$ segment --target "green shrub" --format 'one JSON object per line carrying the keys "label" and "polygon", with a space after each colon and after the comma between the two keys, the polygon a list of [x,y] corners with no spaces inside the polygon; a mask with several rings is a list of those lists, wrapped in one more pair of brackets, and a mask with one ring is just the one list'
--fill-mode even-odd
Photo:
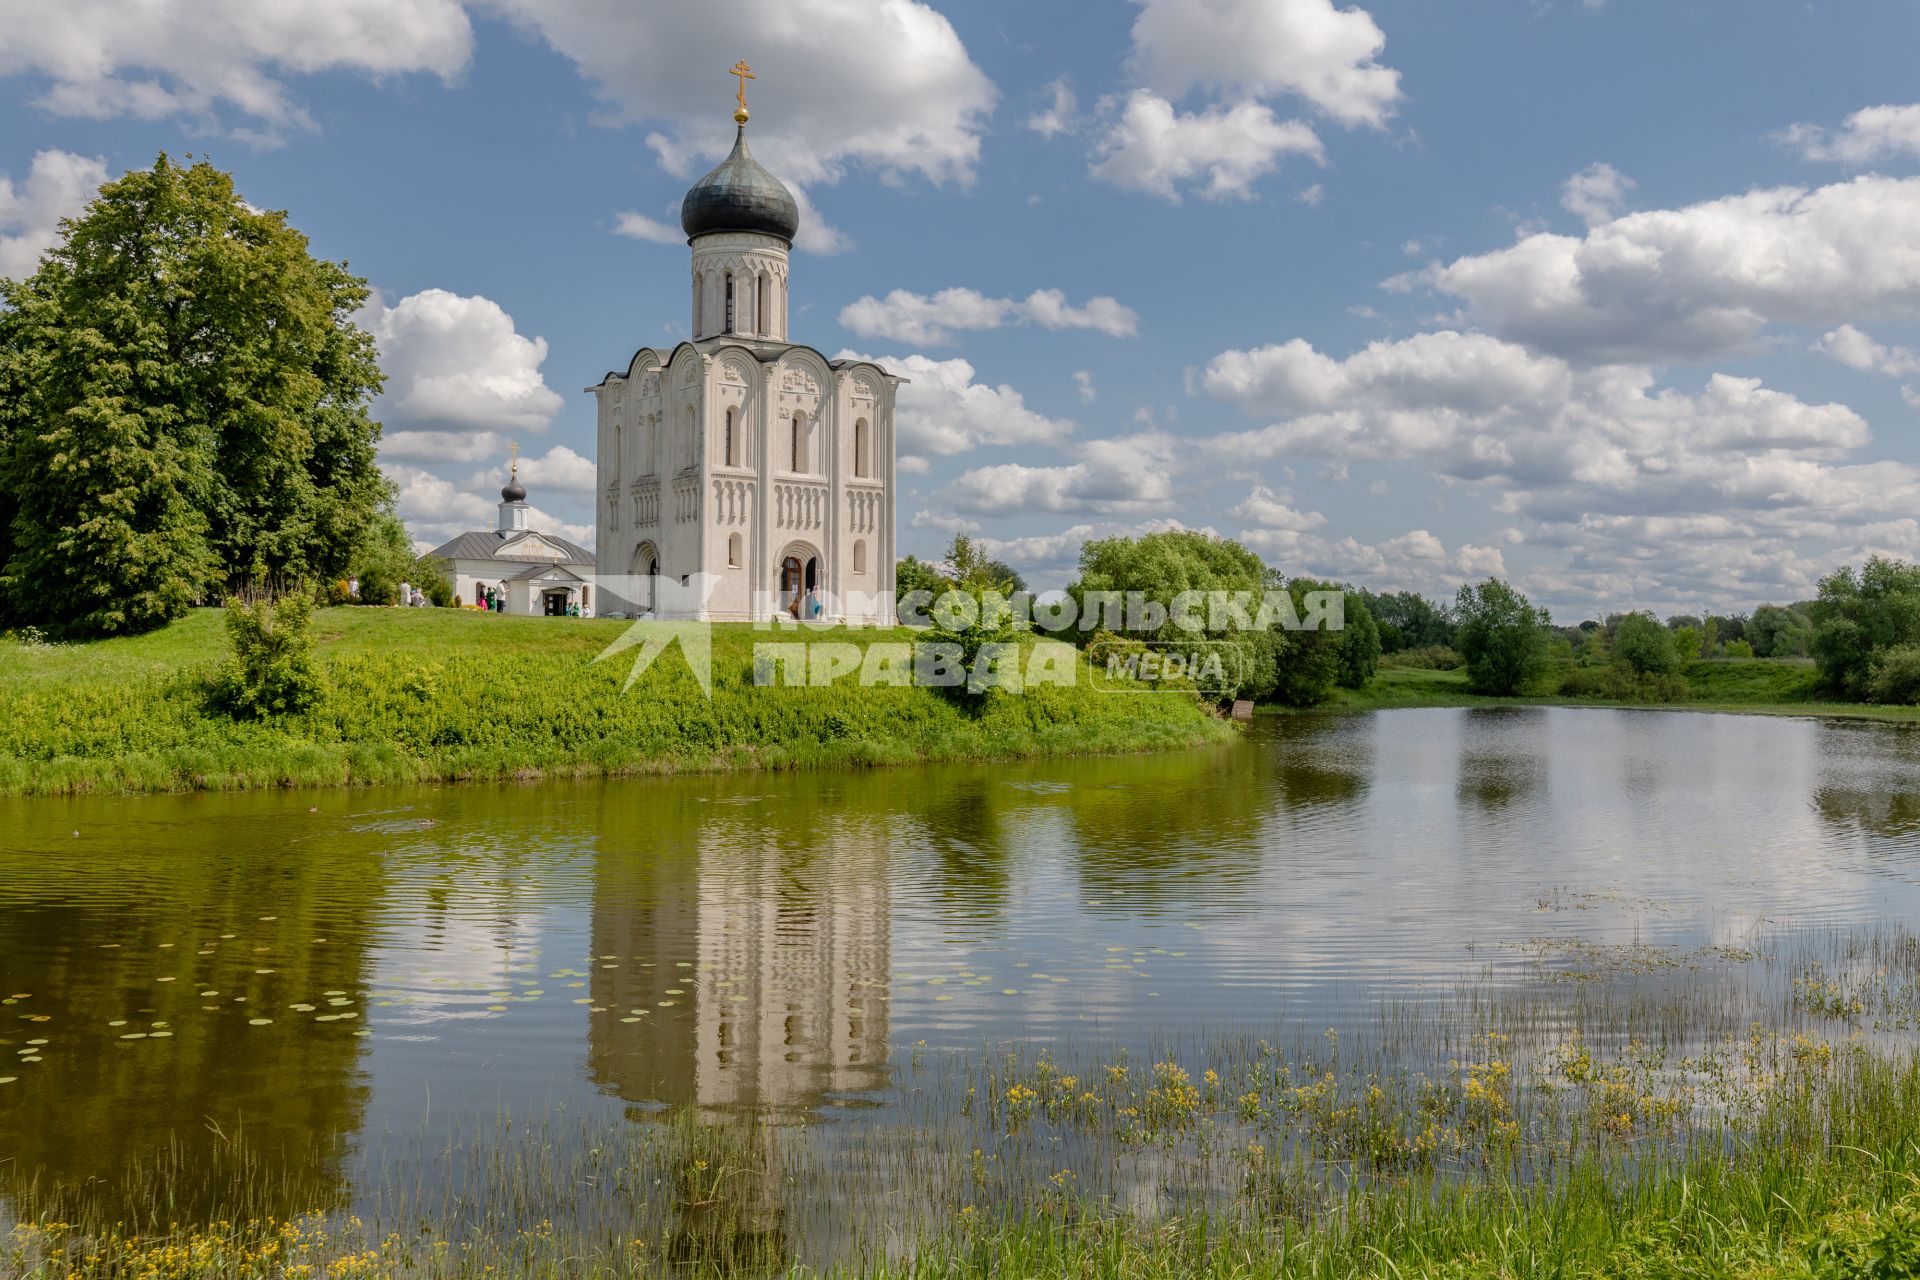
{"label": "green shrub", "polygon": [[1847,566],[1821,580],[1814,609],[1815,626],[1811,649],[1826,688],[1842,697],[1859,700],[1870,697],[1878,654],[1896,647],[1920,643],[1920,566],[1874,555],[1857,574]]}
{"label": "green shrub", "polygon": [[1343,687],[1357,690],[1373,678],[1381,660],[1382,642],[1378,627],[1359,592],[1347,592],[1344,602],[1344,624],[1339,641],[1339,673],[1336,681]]}
{"label": "green shrub", "polygon": [[236,600],[228,606],[225,623],[232,650],[231,660],[215,674],[208,693],[215,708],[239,720],[298,714],[312,708],[320,699],[323,684],[312,660],[311,603],[307,595],[295,593],[273,604],[261,599],[248,606]]}
{"label": "green shrub", "polygon": [[421,556],[415,560],[410,575],[412,584],[436,607],[454,607],[458,602],[453,578],[447,561],[429,556]]}
{"label": "green shrub", "polygon": [[1561,681],[1558,692],[1562,697],[1618,700],[1626,700],[1630,695],[1631,679],[1618,668],[1610,665],[1576,667],[1566,672]]}
{"label": "green shrub", "polygon": [[1882,704],[1913,705],[1920,702],[1920,645],[1902,645],[1885,650],[1875,656],[1869,686],[1869,700]]}
{"label": "green shrub", "polygon": [[1408,649],[1385,655],[1380,664],[1384,666],[1447,671],[1458,669],[1462,662],[1460,654],[1452,648],[1442,645],[1432,645]]}
{"label": "green shrub", "polygon": [[1751,643],[1742,639],[1726,641],[1721,647],[1721,652],[1726,658],[1749,659],[1754,657],[1754,649]]}
{"label": "green shrub", "polygon": [[1634,678],[1675,675],[1682,669],[1682,661],[1674,634],[1649,613],[1635,612],[1619,617],[1612,645],[1615,666],[1624,666]]}
{"label": "green shrub", "polygon": [[1688,695],[1686,679],[1677,673],[1636,673],[1623,662],[1606,666],[1580,666],[1569,669],[1560,680],[1559,692],[1562,697],[1628,702],[1661,703],[1682,700]]}
{"label": "green shrub", "polygon": [[[1007,677],[994,653],[1019,655],[1019,629],[1008,599],[997,590],[957,586],[937,597],[932,614],[934,624],[927,633],[926,643],[958,647],[965,676],[963,683],[943,687],[949,695],[971,703],[1003,689],[999,681]],[[986,650],[986,667],[981,667],[982,651]],[[961,608],[967,599],[973,601],[970,609]]]}

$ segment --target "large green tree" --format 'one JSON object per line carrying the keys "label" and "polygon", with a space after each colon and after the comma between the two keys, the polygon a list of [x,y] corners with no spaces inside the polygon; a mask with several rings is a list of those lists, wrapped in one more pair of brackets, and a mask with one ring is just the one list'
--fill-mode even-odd
{"label": "large green tree", "polygon": [[1806,656],[1811,645],[1812,621],[1799,605],[1787,607],[1764,604],[1756,609],[1746,624],[1745,637],[1752,643],[1756,656],[1778,658]]}
{"label": "large green tree", "polygon": [[1920,643],[1920,566],[1874,555],[1857,573],[1847,565],[1820,581],[1813,612],[1814,629],[1811,650],[1825,686],[1837,694],[1860,700],[1871,695],[1874,661],[1882,651]]}
{"label": "large green tree", "polygon": [[1618,617],[1612,649],[1615,662],[1628,670],[1636,678],[1650,676],[1669,677],[1679,674],[1684,664],[1675,632],[1664,626],[1649,612],[1633,612]]}
{"label": "large green tree", "polygon": [[[1080,549],[1080,577],[1066,589],[1079,607],[1079,624],[1084,638],[1091,638],[1103,623],[1103,610],[1086,607],[1089,592],[1139,593],[1144,599],[1166,607],[1184,592],[1261,593],[1278,582],[1258,555],[1239,543],[1197,531],[1175,530],[1139,536],[1089,540]],[[1140,639],[1170,642],[1188,640],[1231,645],[1233,670],[1238,676],[1231,693],[1238,697],[1261,699],[1274,695],[1280,676],[1279,666],[1293,646],[1294,636],[1277,629],[1257,630],[1231,629],[1201,635],[1184,630],[1168,617],[1157,627],[1130,629],[1129,634]]]}
{"label": "large green tree", "polygon": [[1479,584],[1460,588],[1454,610],[1456,622],[1455,645],[1466,663],[1469,685],[1475,692],[1503,695],[1518,694],[1544,670],[1547,657],[1547,635],[1551,620],[1546,610],[1533,608],[1526,597],[1501,580],[1491,578]]}
{"label": "large green tree", "polygon": [[107,184],[82,214],[62,223],[61,238],[31,278],[0,283],[0,619],[70,634],[124,633],[164,623],[197,599],[256,582],[274,590],[302,580],[343,576],[361,533],[392,496],[374,461],[379,429],[367,407],[382,385],[373,340],[352,321],[369,290],[345,265],[316,259],[282,212],[258,211],[241,200],[229,176],[204,160],[184,165],[163,154],[154,165]]}
{"label": "large green tree", "polygon": [[1453,638],[1454,621],[1447,606],[1427,599],[1414,592],[1402,590],[1390,593],[1356,592],[1378,625],[1383,651],[1396,652],[1402,649],[1451,645]]}

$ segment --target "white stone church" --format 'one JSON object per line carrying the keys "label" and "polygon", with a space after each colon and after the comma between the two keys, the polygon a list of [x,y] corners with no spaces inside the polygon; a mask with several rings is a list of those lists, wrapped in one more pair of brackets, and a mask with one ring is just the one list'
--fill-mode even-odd
{"label": "white stone church", "polygon": [[742,92],[735,145],[726,159],[685,194],[681,217],[691,250],[691,339],[668,350],[641,348],[622,372],[611,372],[591,391],[598,399],[596,550],[602,588],[599,611],[718,621],[787,617],[888,625],[894,622],[895,504],[894,375],[869,362],[827,359],[819,350],[788,341],[789,257],[800,214],[790,191],[751,156]]}

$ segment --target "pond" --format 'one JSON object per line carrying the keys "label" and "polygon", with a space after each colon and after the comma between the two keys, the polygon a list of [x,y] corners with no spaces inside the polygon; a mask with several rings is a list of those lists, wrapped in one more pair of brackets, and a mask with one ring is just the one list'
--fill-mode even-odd
{"label": "pond", "polygon": [[1671,982],[1676,956],[1724,1009],[1756,982],[1751,956],[1784,937],[1836,936],[1920,920],[1920,732],[1868,723],[1595,709],[1409,710],[1260,720],[1238,744],[1186,753],[992,766],[366,791],[0,801],[0,1161],[16,1181],[113,1188],[162,1150],[188,1162],[244,1141],[278,1211],[356,1207],[402,1163],[415,1188],[439,1178],[448,1135],[566,1115],[587,1135],[687,1109],[787,1122],[845,1162],[913,1105],[927,1061],[985,1059],[1010,1044],[1090,1057],[1242,1036],[1350,1032],[1476,991],[1555,1005]]}

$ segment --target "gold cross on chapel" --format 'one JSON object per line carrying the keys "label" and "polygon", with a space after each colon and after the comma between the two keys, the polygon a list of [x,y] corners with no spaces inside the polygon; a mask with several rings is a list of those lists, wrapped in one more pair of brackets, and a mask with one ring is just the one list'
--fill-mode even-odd
{"label": "gold cross on chapel", "polygon": [[510,467],[512,474],[517,475],[517,463],[518,447],[517,442],[510,442],[511,465]]}
{"label": "gold cross on chapel", "polygon": [[750,68],[748,64],[743,58],[728,72],[738,78],[738,86],[737,99],[739,113],[743,115],[747,112],[747,106],[745,98],[745,84],[747,80],[757,78]]}

